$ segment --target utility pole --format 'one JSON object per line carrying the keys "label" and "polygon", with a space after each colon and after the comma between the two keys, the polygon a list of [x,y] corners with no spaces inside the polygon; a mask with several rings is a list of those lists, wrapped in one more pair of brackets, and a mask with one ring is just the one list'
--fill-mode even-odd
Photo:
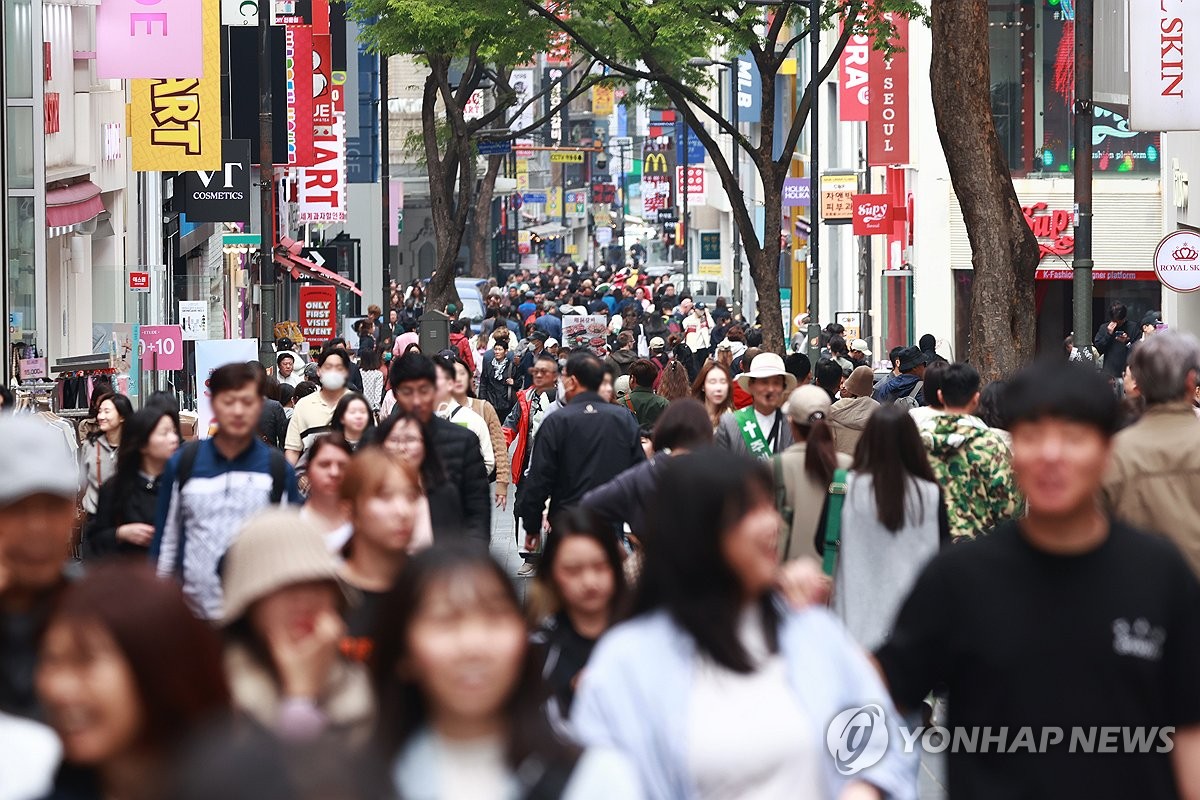
{"label": "utility pole", "polygon": [[1093,0],[1078,0],[1074,27],[1075,47],[1074,153],[1075,239],[1073,270],[1073,325],[1076,341],[1090,342],[1092,334],[1091,316],[1093,293],[1092,229],[1093,225],[1092,201],[1093,59],[1094,45]]}
{"label": "utility pole", "polygon": [[390,334],[391,289],[390,241],[395,232],[392,228],[390,209],[390,140],[388,102],[389,94],[389,79],[388,56],[381,53],[379,59],[380,121],[380,175],[382,206],[382,228],[383,236],[381,240],[382,262],[382,286],[383,296],[381,306],[382,310],[381,325],[388,325]]}
{"label": "utility pole", "polygon": [[271,50],[271,12],[267,3],[260,3],[258,16],[259,72],[260,195],[261,199],[260,220],[261,232],[259,262],[260,313],[259,348],[260,361],[269,369],[275,366],[273,346],[276,317],[276,270],[274,264],[275,231],[274,227],[275,195],[272,132],[272,113]]}
{"label": "utility pole", "polygon": [[626,148],[625,143],[621,141],[620,152],[620,202],[621,206],[620,215],[621,262],[618,266],[619,269],[624,267],[627,255],[626,226],[626,157],[625,159]]}
{"label": "utility pole", "polygon": [[682,177],[680,181],[681,204],[682,208],[680,229],[684,258],[684,285],[690,290],[691,268],[691,253],[689,245],[690,227],[689,213],[690,215],[688,184],[689,159],[688,146],[688,126],[681,112],[677,130],[681,142],[682,168]]}
{"label": "utility pole", "polygon": [[[821,0],[811,0],[808,22],[811,34],[809,78],[811,91],[810,117],[808,122],[810,138],[810,156],[808,173],[810,177],[810,196],[818,196],[815,190],[819,187],[820,175],[819,162],[819,100],[821,87],[818,79],[820,70],[820,18]],[[819,251],[820,229],[819,215],[811,211],[815,204],[810,207],[810,228],[808,244],[808,264],[809,272],[808,305],[809,323],[806,334],[810,351],[820,332],[819,301]],[[789,334],[791,329],[791,319],[784,319],[784,325]],[[814,366],[820,351],[809,353]]]}

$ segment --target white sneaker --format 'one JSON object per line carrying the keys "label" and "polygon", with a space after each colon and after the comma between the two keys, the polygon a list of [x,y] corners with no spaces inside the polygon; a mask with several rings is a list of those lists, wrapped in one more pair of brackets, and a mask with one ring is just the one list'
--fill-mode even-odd
{"label": "white sneaker", "polygon": [[536,566],[533,561],[525,561],[517,571],[517,575],[523,577],[528,577],[533,576],[536,572]]}

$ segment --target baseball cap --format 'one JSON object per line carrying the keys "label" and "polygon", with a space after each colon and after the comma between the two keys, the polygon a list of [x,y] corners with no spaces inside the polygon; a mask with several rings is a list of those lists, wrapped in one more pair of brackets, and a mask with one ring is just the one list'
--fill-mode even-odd
{"label": "baseball cap", "polygon": [[651,339],[649,343],[649,348],[653,350],[656,349],[663,349],[665,346],[665,342],[663,338],[655,336]]}
{"label": "baseball cap", "polygon": [[545,343],[545,347],[548,348],[559,347],[559,342],[554,338],[548,338]]}
{"label": "baseball cap", "polygon": [[868,348],[868,344],[865,340],[860,338],[861,339],[855,339],[850,343],[849,350],[860,352],[869,357],[873,354]]}
{"label": "baseball cap", "polygon": [[35,494],[48,494],[65,498],[74,498],[79,490],[79,468],[69,451],[63,434],[31,416],[8,414],[0,418],[0,440],[4,445],[0,450],[0,507],[8,506]]}
{"label": "baseball cap", "polygon": [[1163,323],[1161,312],[1157,311],[1151,311],[1146,313],[1141,322],[1142,326],[1149,325],[1157,325]]}
{"label": "baseball cap", "polygon": [[807,384],[797,388],[788,398],[785,408],[785,414],[790,421],[800,425],[807,425],[815,420],[827,416],[831,408],[832,402],[827,392],[819,387],[812,384]]}

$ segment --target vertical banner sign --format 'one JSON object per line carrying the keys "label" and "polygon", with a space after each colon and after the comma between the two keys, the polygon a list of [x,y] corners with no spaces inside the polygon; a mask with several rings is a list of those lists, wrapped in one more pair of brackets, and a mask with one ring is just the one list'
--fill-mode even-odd
{"label": "vertical banner sign", "polygon": [[[1160,0],[1160,2],[1133,3],[1128,15],[1130,92],[1130,123],[1134,130],[1151,131],[1200,130],[1200,105],[1194,100],[1200,91],[1200,67],[1195,64],[1189,74],[1185,68],[1184,31],[1193,37],[1200,28],[1200,4],[1186,0]],[[1186,53],[1195,55],[1194,39]]]}
{"label": "vertical banner sign", "polygon": [[[130,81],[129,123],[132,166],[135,171],[174,171],[221,170],[223,161],[221,141],[220,14],[219,0],[202,0],[203,21],[196,30],[203,34],[203,76]],[[195,0],[190,0],[190,4],[200,6]]]}
{"label": "vertical banner sign", "polygon": [[[335,120],[329,135],[317,137],[315,162],[313,166],[301,169],[297,189],[298,223],[324,222],[344,222],[346,217],[345,179],[346,169],[345,149],[346,145],[345,128],[345,114],[335,114]],[[343,88],[335,85],[334,92],[335,109]]]}
{"label": "vertical banner sign", "polygon": [[202,438],[209,438],[214,432],[212,428],[213,419],[209,381],[211,374],[218,368],[227,364],[257,360],[258,356],[258,339],[219,339],[218,340],[198,341],[196,345],[197,413],[197,437]]}
{"label": "vertical banner sign", "polygon": [[402,214],[404,206],[404,183],[402,179],[392,178],[389,182],[389,246],[398,246],[401,226]]}
{"label": "vertical banner sign", "polygon": [[129,79],[200,78],[205,74],[203,34],[205,8],[196,0],[105,0],[96,8],[96,61],[97,77],[104,79]]}
{"label": "vertical banner sign", "polygon": [[523,130],[533,125],[535,121],[535,105],[531,100],[534,96],[534,71],[529,69],[512,70],[510,84],[516,96],[514,107],[516,116],[511,125],[512,130]]}
{"label": "vertical banner sign", "polygon": [[761,77],[758,67],[751,54],[743,54],[736,59],[737,72],[736,83],[737,90],[736,95],[739,117],[739,123],[761,123],[762,97],[762,88]]}
{"label": "vertical banner sign", "polygon": [[287,166],[311,166],[314,162],[314,88],[312,27],[302,26],[287,26],[285,30],[285,74]]}
{"label": "vertical banner sign", "polygon": [[600,117],[608,117],[614,112],[615,90],[613,87],[601,84],[597,84],[591,88],[592,112],[593,116]]}
{"label": "vertical banner sign", "polygon": [[335,336],[336,326],[336,288],[331,286],[302,286],[298,288],[299,298],[299,326],[303,337],[313,347],[318,347]]}
{"label": "vertical banner sign", "polygon": [[[867,122],[869,118],[869,67],[872,50],[870,35],[864,34],[857,34],[850,37],[840,59],[839,69],[840,73],[838,113],[841,122]],[[845,23],[843,20],[839,25],[839,35]]]}
{"label": "vertical banner sign", "polygon": [[313,119],[314,135],[331,135],[334,121],[332,86],[332,38],[327,35],[313,35],[313,76]]}
{"label": "vertical banner sign", "polygon": [[870,54],[869,77],[870,112],[868,122],[868,165],[873,166],[885,166],[909,163],[910,116],[909,111],[909,88],[908,19],[888,11],[883,16],[895,26],[895,35],[891,42],[899,49],[888,61],[881,51],[872,50]]}
{"label": "vertical banner sign", "polygon": [[811,205],[811,180],[806,177],[785,178],[782,190],[782,208],[807,207]]}
{"label": "vertical banner sign", "polygon": [[686,191],[688,203],[694,205],[707,205],[705,174],[705,166],[693,166],[689,164],[685,181],[684,170],[682,165],[676,167],[676,193],[681,199]]}

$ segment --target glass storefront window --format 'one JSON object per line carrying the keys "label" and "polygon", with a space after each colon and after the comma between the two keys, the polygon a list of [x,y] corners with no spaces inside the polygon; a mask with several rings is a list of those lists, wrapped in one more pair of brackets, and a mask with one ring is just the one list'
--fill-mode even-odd
{"label": "glass storefront window", "polygon": [[[1074,89],[1074,5],[1060,0],[1011,0],[989,4],[992,108],[1001,145],[1008,158],[1013,176],[1069,176],[1072,171],[1073,149],[1072,105]],[[1127,106],[1096,102],[1093,126],[1093,167],[1096,175],[1158,175],[1161,145],[1159,134],[1130,131]]]}
{"label": "glass storefront window", "polygon": [[32,189],[34,185],[34,149],[33,108],[28,106],[9,106],[6,110],[7,115],[6,132],[6,147],[9,189]]}
{"label": "glass storefront window", "polygon": [[37,325],[36,308],[35,241],[35,218],[34,197],[15,197],[8,200],[8,221],[6,261],[8,278],[9,322],[13,341],[35,342]]}
{"label": "glass storefront window", "polygon": [[4,44],[5,84],[8,98],[33,98],[32,5],[31,0],[4,0],[1,4],[4,9],[4,20],[5,40]]}

